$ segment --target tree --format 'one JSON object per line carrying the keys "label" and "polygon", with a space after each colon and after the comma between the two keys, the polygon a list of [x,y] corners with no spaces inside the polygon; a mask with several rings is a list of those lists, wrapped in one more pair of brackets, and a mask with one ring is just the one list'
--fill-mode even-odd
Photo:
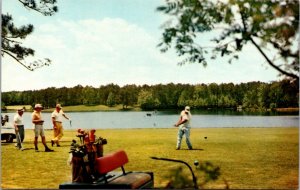
{"label": "tree", "polygon": [[110,92],[107,99],[107,103],[106,103],[109,107],[113,107],[111,106],[115,105],[115,97],[113,93],[111,92]]}
{"label": "tree", "polygon": [[[230,56],[229,63],[234,59],[238,59],[238,53],[242,51],[245,45],[249,43],[255,46],[265,59],[269,65],[275,69],[281,74],[290,78],[299,80],[299,47],[297,44],[297,37],[299,37],[299,1],[291,0],[276,0],[272,1],[250,0],[231,0],[225,1],[215,0],[166,0],[166,5],[158,7],[157,10],[171,16],[175,19],[165,23],[162,42],[159,44],[163,53],[174,46],[179,56],[186,56],[186,58],[178,64],[183,64],[189,62],[197,62],[206,66],[208,53],[212,53],[210,58],[215,59],[218,55],[223,56],[227,55]],[[201,44],[205,40],[203,36],[207,33],[215,36],[210,39],[215,46],[211,47],[206,47]],[[266,52],[271,47],[275,56],[272,56]],[[175,23],[171,21],[178,21]]]}
{"label": "tree", "polygon": [[158,99],[153,96],[153,92],[150,90],[142,90],[139,92],[138,99],[138,103],[142,109],[147,110],[151,110],[156,108],[159,107],[160,103]]}
{"label": "tree", "polygon": [[96,100],[97,101],[95,96],[96,92],[96,89],[94,87],[90,86],[86,86],[82,91],[83,100],[83,104],[86,105],[95,105]]}
{"label": "tree", "polygon": [[128,109],[126,108],[130,105],[132,106],[137,103],[138,93],[139,91],[136,85],[125,85],[124,87],[120,89],[120,98],[121,102],[123,105],[123,109]]}
{"label": "tree", "polygon": [[193,101],[192,96],[193,98],[193,92],[194,94],[193,90],[187,89],[186,89],[182,91],[179,97],[177,105],[178,107],[182,107],[189,106],[194,107]]}
{"label": "tree", "polygon": [[[2,14],[2,27],[1,40],[2,38],[1,56],[7,55],[11,57],[16,61],[27,69],[32,71],[37,68],[47,65],[47,66],[51,64],[51,60],[48,58],[44,58],[44,60],[39,59],[34,61],[30,63],[26,63],[25,58],[30,56],[34,56],[35,51],[30,48],[22,46],[22,41],[29,35],[33,32],[34,28],[32,24],[25,25],[18,27],[14,26],[12,15],[8,14]],[[56,5],[56,0],[18,0],[24,7],[38,12],[46,16],[50,16],[59,10]]]}

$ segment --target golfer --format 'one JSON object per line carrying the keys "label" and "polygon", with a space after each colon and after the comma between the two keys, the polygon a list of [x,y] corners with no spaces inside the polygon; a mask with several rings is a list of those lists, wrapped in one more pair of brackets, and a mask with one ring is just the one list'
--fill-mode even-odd
{"label": "golfer", "polygon": [[191,118],[190,107],[188,106],[186,106],[184,110],[181,112],[180,117],[178,121],[175,125],[175,127],[179,127],[178,131],[178,135],[177,140],[176,150],[179,150],[181,146],[181,143],[183,135],[185,135],[186,139],[186,143],[189,149],[191,150],[193,149],[192,146],[190,139],[190,122]]}
{"label": "golfer", "polygon": [[60,104],[58,104],[57,103],[56,108],[52,113],[51,116],[53,125],[54,133],[54,137],[51,141],[51,143],[52,147],[55,143],[56,144],[58,148],[60,146],[59,141],[62,138],[63,134],[63,127],[62,125],[63,117],[68,120],[71,121],[71,119],[65,115]]}
{"label": "golfer", "polygon": [[19,150],[23,150],[22,144],[21,144],[23,141],[25,136],[24,132],[23,117],[22,118],[24,111],[23,109],[18,109],[17,112],[14,117],[14,124],[16,135],[17,143],[17,147]]}
{"label": "golfer", "polygon": [[32,114],[32,122],[34,125],[34,130],[35,136],[34,140],[35,150],[36,152],[40,151],[38,149],[38,136],[40,135],[42,139],[42,142],[45,148],[45,152],[53,152],[53,150],[49,149],[47,145],[46,144],[46,140],[43,126],[44,120],[43,121],[41,112],[42,108],[42,105],[40,104],[36,104],[34,108],[34,112]]}

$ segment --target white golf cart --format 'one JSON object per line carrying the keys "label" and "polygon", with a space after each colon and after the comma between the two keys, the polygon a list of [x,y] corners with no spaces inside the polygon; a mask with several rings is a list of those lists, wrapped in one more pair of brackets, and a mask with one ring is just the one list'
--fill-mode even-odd
{"label": "white golf cart", "polygon": [[3,120],[2,118],[1,125],[2,123],[1,132],[1,141],[4,140],[8,143],[12,143],[14,138],[15,140],[16,138],[15,128],[8,122],[8,118],[7,114],[4,118]]}

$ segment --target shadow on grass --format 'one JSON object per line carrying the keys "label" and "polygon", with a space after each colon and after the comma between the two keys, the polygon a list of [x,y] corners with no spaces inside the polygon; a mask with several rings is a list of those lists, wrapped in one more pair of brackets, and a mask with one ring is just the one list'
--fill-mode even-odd
{"label": "shadow on grass", "polygon": [[21,151],[31,150],[35,148],[33,148],[25,148]]}
{"label": "shadow on grass", "polygon": [[1,142],[1,146],[7,146],[12,144],[13,143]]}
{"label": "shadow on grass", "polygon": [[204,149],[199,148],[187,149],[189,148],[185,149],[179,149],[178,151],[182,150],[185,151],[204,151]]}
{"label": "shadow on grass", "polygon": [[[58,146],[54,145],[53,147],[57,148],[56,147],[58,148],[63,147],[70,147],[70,145],[62,145]],[[52,146],[51,145],[51,147],[52,147]]]}

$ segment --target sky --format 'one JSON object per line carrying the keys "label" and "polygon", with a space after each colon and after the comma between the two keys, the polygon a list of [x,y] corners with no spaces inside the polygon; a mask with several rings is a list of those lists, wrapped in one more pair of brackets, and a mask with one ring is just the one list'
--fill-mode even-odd
{"label": "sky", "polygon": [[[157,46],[161,41],[163,30],[161,26],[170,18],[156,11],[157,7],[164,4],[165,0],[58,0],[58,12],[52,16],[45,16],[35,11],[24,8],[17,0],[2,0],[2,13],[10,13],[13,17],[16,26],[34,24],[34,32],[23,41],[23,45],[35,49],[35,59],[50,58],[53,64],[31,71],[26,69],[8,56],[1,57],[1,92],[13,91],[36,90],[52,87],[73,87],[77,85],[98,87],[112,83],[122,86],[129,84],[148,85],[176,83],[188,84],[231,83],[237,84],[254,81],[269,82],[279,80],[278,72],[268,66],[265,60],[253,46],[249,46],[244,49],[238,60],[230,64],[227,62],[228,58],[219,58],[215,60],[208,60],[208,66],[204,67],[200,64],[193,63],[181,66],[177,64],[183,59],[177,56],[174,49],[162,54]],[[208,39],[205,43],[209,43]]]}

